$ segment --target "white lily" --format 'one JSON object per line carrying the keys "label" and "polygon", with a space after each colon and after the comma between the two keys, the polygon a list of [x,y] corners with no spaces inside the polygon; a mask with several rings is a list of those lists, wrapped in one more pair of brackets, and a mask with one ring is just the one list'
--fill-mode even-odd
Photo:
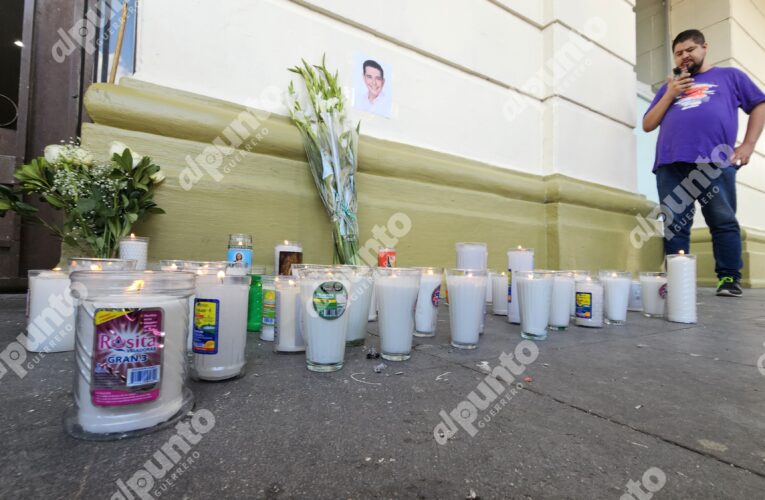
{"label": "white lily", "polygon": [[114,154],[122,155],[125,149],[130,149],[132,157],[132,166],[135,167],[139,164],[143,156],[139,152],[135,151],[130,148],[125,144],[119,141],[113,141],[110,143],[109,154],[109,158],[112,158]]}

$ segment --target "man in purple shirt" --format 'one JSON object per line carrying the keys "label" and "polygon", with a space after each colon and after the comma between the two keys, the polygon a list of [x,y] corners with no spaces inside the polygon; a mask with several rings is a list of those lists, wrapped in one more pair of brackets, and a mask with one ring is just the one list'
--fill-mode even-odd
{"label": "man in purple shirt", "polygon": [[[664,249],[666,254],[689,253],[691,227],[695,210],[695,201],[699,202],[712,237],[718,282],[717,295],[739,297],[742,293],[740,285],[742,263],[740,230],[736,217],[736,170],[749,162],[765,122],[765,95],[744,72],[736,68],[713,67],[704,61],[709,46],[699,30],[688,30],[677,35],[672,44],[675,64],[675,77],[670,77],[658,92],[643,119],[643,128],[647,133],[660,126],[654,168],[664,221]],[[738,108],[750,115],[745,137],[741,145],[734,149],[738,130]]]}

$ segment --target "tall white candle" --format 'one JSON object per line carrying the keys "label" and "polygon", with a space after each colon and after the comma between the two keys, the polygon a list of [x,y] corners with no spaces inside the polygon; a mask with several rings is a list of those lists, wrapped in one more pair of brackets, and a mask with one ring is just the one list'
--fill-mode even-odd
{"label": "tall white candle", "polygon": [[196,378],[203,380],[222,380],[240,376],[243,372],[245,361],[245,352],[247,332],[247,314],[250,276],[227,276],[222,270],[216,276],[206,275],[197,277],[192,348],[193,373]]}
{"label": "tall white candle", "polygon": [[501,272],[502,273],[495,274],[491,277],[492,287],[492,311],[494,315],[501,315],[506,316],[508,304],[507,298],[508,288],[508,282],[507,273]]}
{"label": "tall white candle", "polygon": [[421,275],[419,292],[418,294],[415,313],[415,331],[414,335],[420,337],[434,337],[436,330],[442,278],[442,274],[440,270],[435,268],[424,268]]}
{"label": "tall white candle", "polygon": [[274,340],[274,352],[305,352],[305,344],[300,323],[300,313],[301,309],[300,290],[298,282],[293,279],[280,278],[275,284],[276,294]]}
{"label": "tall white candle", "polygon": [[640,273],[641,295],[644,316],[649,317],[664,317],[665,313],[667,289],[667,282],[666,273],[653,272]]}
{"label": "tall white candle", "polygon": [[119,243],[119,254],[121,259],[136,260],[136,270],[145,270],[146,268],[148,250],[149,238],[145,237],[137,237],[131,233],[130,237],[122,238]]}
{"label": "tall white candle", "polygon": [[451,339],[452,346],[462,349],[475,349],[478,343],[485,305],[486,272],[479,270],[448,269],[446,273],[447,285],[450,292],[450,304],[449,308]]}
{"label": "tall white candle", "polygon": [[553,272],[524,272],[518,271],[517,282],[518,289],[517,291],[520,315],[521,335],[524,339],[535,340],[542,340],[546,338],[551,304],[553,284]]}
{"label": "tall white candle", "polygon": [[373,285],[371,294],[370,305],[368,313],[368,321],[376,321],[378,316],[377,311],[377,305],[375,285],[374,287]]}
{"label": "tall white candle", "polygon": [[292,275],[291,266],[294,264],[302,264],[303,250],[301,243],[294,241],[285,240],[275,246],[274,254],[274,275]]}
{"label": "tall white candle", "polygon": [[184,387],[186,358],[185,345],[188,296],[193,289],[193,276],[188,273],[146,273],[127,271],[123,273],[76,272],[72,274],[72,291],[78,299],[76,344],[76,414],[66,421],[67,430],[75,435],[116,434],[115,439],[125,433],[156,426],[182,414],[185,408],[190,409],[193,399],[189,390]]}
{"label": "tall white candle", "polygon": [[589,277],[584,280],[576,281],[575,285],[576,293],[576,309],[575,324],[579,326],[599,328],[603,326],[603,287],[599,281]]}
{"label": "tall white candle", "polygon": [[378,304],[380,345],[381,354],[384,359],[395,361],[402,361],[410,358],[413,334],[415,329],[414,314],[419,288],[421,271],[417,269],[399,268],[378,268],[376,282],[376,289]]}
{"label": "tall white candle", "polygon": [[685,323],[696,323],[697,319],[696,300],[696,256],[681,254],[667,255],[667,295],[666,299],[667,319],[672,322]]}
{"label": "tall white candle", "polygon": [[554,273],[551,301],[550,314],[548,323],[551,330],[567,330],[570,319],[570,305],[571,299],[575,294],[575,279],[571,272],[562,271]]}
{"label": "tall white candle", "polygon": [[487,273],[486,287],[485,300],[487,304],[493,304],[493,288],[492,277],[497,273],[492,270],[488,270]]}
{"label": "tall white candle", "polygon": [[58,268],[53,270],[34,270],[28,272],[27,319],[27,331],[24,340],[24,347],[31,352],[61,352],[73,350],[75,341],[75,315],[76,309],[74,301],[70,293],[70,284],[69,273]]}
{"label": "tall white candle", "polygon": [[[568,272],[573,274],[575,282],[578,281],[585,280],[589,277],[591,277],[591,272],[584,270],[573,270]],[[571,297],[570,313],[572,320],[576,315],[576,303],[575,290]]]}
{"label": "tall white candle", "polygon": [[342,272],[350,284],[351,301],[348,309],[349,321],[346,338],[347,345],[355,346],[364,344],[366,339],[369,311],[374,285],[373,268],[362,266],[340,266],[339,270]]}
{"label": "tall white candle", "polygon": [[622,325],[626,322],[628,305],[631,288],[631,273],[627,272],[612,272],[607,275],[603,276],[601,280],[604,288],[604,306],[606,323],[613,325]]}
{"label": "tall white candle", "polygon": [[276,298],[275,277],[271,276],[262,276],[262,326],[260,335],[260,339],[264,341],[273,341],[274,339]]}
{"label": "tall white candle", "polygon": [[306,363],[309,370],[317,372],[331,372],[341,369],[343,365],[349,316],[350,296],[349,292],[350,282],[337,273],[330,270],[315,270],[308,269],[299,271],[300,279],[301,316],[304,336],[306,343]]}
{"label": "tall white candle", "polygon": [[514,296],[516,289],[516,276],[518,272],[534,270],[534,249],[525,249],[520,246],[516,249],[512,249],[507,252],[508,262],[508,274],[510,282],[507,295],[508,299],[508,322],[515,323],[520,323],[520,317],[518,300]]}
{"label": "tall white candle", "polygon": [[456,268],[461,269],[466,269],[487,270],[487,255],[488,257],[487,246],[485,243],[479,243],[461,242],[456,244],[457,259]]}
{"label": "tall white candle", "polygon": [[628,311],[642,311],[641,285],[639,280],[635,280],[633,279],[631,283],[630,293],[628,307]]}

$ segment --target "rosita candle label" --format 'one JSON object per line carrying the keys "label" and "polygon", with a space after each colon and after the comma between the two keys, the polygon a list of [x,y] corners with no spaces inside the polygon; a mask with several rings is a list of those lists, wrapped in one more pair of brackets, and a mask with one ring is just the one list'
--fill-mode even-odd
{"label": "rosita candle label", "polygon": [[94,406],[112,406],[129,405],[154,401],[159,397],[163,346],[163,309],[153,309],[98,309],[94,315],[95,329],[91,385],[91,399]]}
{"label": "rosita candle label", "polygon": [[314,291],[313,294],[313,307],[317,314],[323,319],[332,320],[340,318],[344,313],[347,307],[348,297],[348,293],[345,287],[341,282],[333,281],[321,283]]}
{"label": "rosita candle label", "polygon": [[220,320],[220,301],[208,299],[195,299],[194,308],[193,333],[193,338],[192,349],[195,354],[203,354],[208,355],[217,354],[218,350],[218,339]]}

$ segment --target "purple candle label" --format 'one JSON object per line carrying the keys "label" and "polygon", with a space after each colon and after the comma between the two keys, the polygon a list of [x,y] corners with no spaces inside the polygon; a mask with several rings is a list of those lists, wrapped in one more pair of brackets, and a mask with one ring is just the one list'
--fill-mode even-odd
{"label": "purple candle label", "polygon": [[137,404],[156,400],[160,394],[162,355],[164,345],[163,318],[163,309],[154,308],[150,309],[97,309],[94,318],[95,330],[91,374],[91,400],[95,406],[115,406]]}

